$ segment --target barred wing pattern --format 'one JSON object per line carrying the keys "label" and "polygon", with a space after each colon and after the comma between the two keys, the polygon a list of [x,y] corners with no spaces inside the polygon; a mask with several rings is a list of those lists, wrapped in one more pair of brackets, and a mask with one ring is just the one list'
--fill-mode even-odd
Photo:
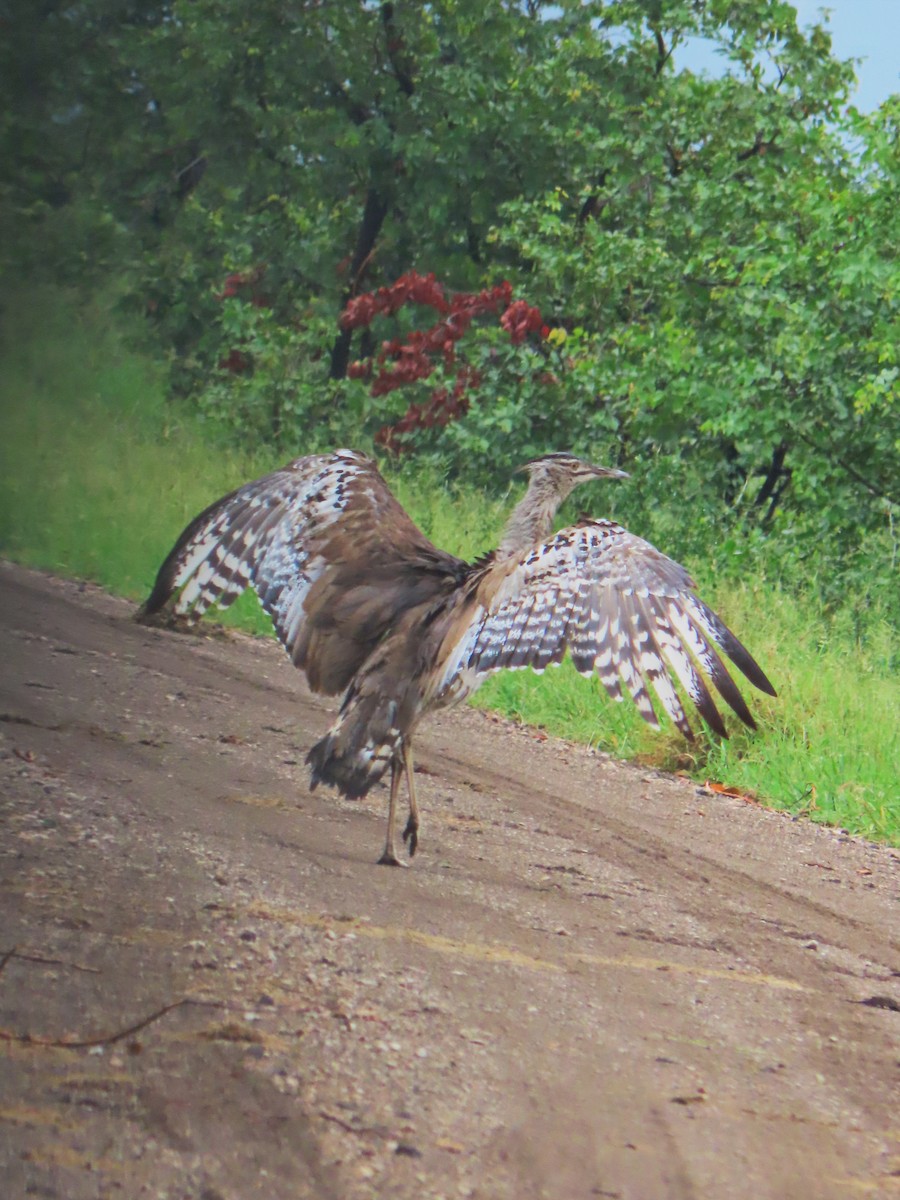
{"label": "barred wing pattern", "polygon": [[[516,558],[488,565],[474,593],[474,614],[450,655],[438,686],[438,697],[453,701],[475,689],[488,674],[502,668],[543,668],[560,663],[568,649],[577,670],[586,676],[596,671],[610,696],[621,702],[625,686],[646,722],[659,727],[648,685],[679,730],[690,739],[693,734],[673,680],[679,682],[711,729],[727,737],[724,722],[694,661],[700,664],[725,701],[748,726],[756,728],[748,707],[714,647],[718,646],[758,688],[772,695],[775,691],[757,663],[716,614],[696,595],[692,579],[684,568],[612,521],[586,520]],[[495,586],[496,575],[507,572]]]}
{"label": "barred wing pattern", "polygon": [[[159,571],[154,588],[143,610],[144,617],[160,611],[175,596],[174,614],[199,618],[214,604],[225,608],[252,585],[295,664],[307,671],[312,688],[330,692],[342,690],[404,603],[403,589],[435,587],[435,580],[454,579],[461,573],[459,560],[436,549],[420,532],[390,492],[372,460],[355,451],[343,450],[331,454],[306,456],[240,488],[210,506],[187,527]],[[376,560],[392,582],[381,590],[376,607],[351,565]],[[342,603],[352,618],[354,601],[357,613],[368,602],[366,635],[353,642],[335,624],[335,608]],[[328,584],[339,582],[329,593]]]}

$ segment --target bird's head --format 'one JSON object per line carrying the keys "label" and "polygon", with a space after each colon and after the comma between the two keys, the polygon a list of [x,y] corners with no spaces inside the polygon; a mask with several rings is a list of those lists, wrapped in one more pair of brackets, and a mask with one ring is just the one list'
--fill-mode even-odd
{"label": "bird's head", "polygon": [[582,483],[599,478],[625,479],[629,477],[625,472],[612,468],[592,464],[568,452],[556,452],[533,459],[523,465],[517,471],[528,473],[531,485],[542,486],[554,491],[562,502],[575,487]]}

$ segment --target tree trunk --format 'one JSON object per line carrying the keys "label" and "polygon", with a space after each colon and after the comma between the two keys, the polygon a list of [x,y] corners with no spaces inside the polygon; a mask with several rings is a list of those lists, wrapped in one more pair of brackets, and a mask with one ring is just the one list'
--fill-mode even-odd
{"label": "tree trunk", "polygon": [[[341,306],[342,310],[348,301],[358,291],[359,277],[371,254],[390,207],[374,186],[369,185],[356,245],[349,269],[350,284],[343,297]],[[330,378],[335,379],[344,379],[349,364],[352,330],[341,329],[335,341],[331,355]]]}

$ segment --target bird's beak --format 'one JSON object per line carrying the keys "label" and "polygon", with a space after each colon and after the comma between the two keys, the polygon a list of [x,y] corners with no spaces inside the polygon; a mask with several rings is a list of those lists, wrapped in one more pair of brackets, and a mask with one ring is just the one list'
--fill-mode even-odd
{"label": "bird's beak", "polygon": [[592,466],[590,469],[593,477],[602,478],[626,479],[630,478],[629,474],[621,470],[599,466]]}

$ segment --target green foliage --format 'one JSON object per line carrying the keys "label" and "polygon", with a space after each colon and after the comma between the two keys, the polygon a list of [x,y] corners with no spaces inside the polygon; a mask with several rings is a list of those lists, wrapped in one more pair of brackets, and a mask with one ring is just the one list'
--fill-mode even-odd
{"label": "green foliage", "polygon": [[[794,9],[782,0],[747,0],[739,5],[623,0],[601,4],[445,0],[437,4],[318,5],[268,0],[249,6],[237,0],[88,0],[74,7],[12,0],[1,131],[11,170],[0,195],[0,214],[26,235],[11,239],[8,267],[52,265],[69,273],[102,270],[118,252],[130,262],[139,306],[153,316],[176,392],[225,422],[241,440],[317,446],[348,432],[365,442],[399,410],[396,398],[375,403],[344,379],[353,339],[336,326],[345,299],[413,268],[434,271],[450,288],[471,289],[507,276],[569,341],[505,354],[485,337],[483,387],[465,422],[423,442],[449,469],[485,483],[501,439],[506,463],[560,444],[593,447],[643,465],[663,455],[704,474],[721,511],[734,507],[756,523],[799,522],[806,535],[854,543],[857,529],[882,529],[897,501],[900,429],[897,406],[898,101],[868,119],[844,108],[853,72],[832,57],[826,30],[798,31]],[[726,74],[714,79],[679,69],[679,46],[701,36],[720,50]],[[266,304],[222,289],[234,272],[261,278]],[[221,367],[236,350],[251,360],[240,372]]]}
{"label": "green foliage", "polygon": [[135,348],[143,331],[123,319],[118,299],[112,294],[89,302],[46,288],[3,295],[1,348],[4,386],[4,436],[0,441],[0,552],[28,564],[94,580],[134,598],[144,596],[177,531],[216,495],[275,465],[268,452],[245,455],[218,444],[193,414],[179,413],[165,400],[164,373],[148,352]]}
{"label": "green foliage", "polygon": [[[859,711],[839,708],[842,681],[852,674],[871,711],[890,711],[899,613],[897,508],[900,473],[900,96],[865,117],[846,107],[853,71],[833,58],[826,29],[798,30],[794,8],[780,0],[705,3],[665,0],[312,4],[302,0],[6,1],[0,68],[0,217],[6,230],[0,265],[7,278],[115,282],[149,346],[141,365],[91,311],[80,335],[42,295],[48,332],[35,362],[14,328],[27,312],[5,312],[9,407],[2,448],[3,540],[9,551],[136,590],[177,527],[212,495],[280,458],[344,444],[370,448],[380,428],[454,381],[452,369],[380,398],[346,368],[416,326],[415,314],[381,315],[370,330],[339,327],[346,301],[411,271],[433,272],[448,290],[473,291],[509,280],[516,296],[540,308],[550,333],[514,344],[494,325],[473,326],[459,352],[472,371],[465,416],[415,437],[415,462],[397,464],[400,485],[447,545],[484,546],[492,539],[479,514],[525,458],[564,447],[630,470],[632,480],[603,491],[604,510],[700,570],[729,603],[755,580],[786,615],[776,641],[797,643],[790,724],[724,750],[718,773],[748,772],[759,747],[762,790],[795,804],[812,756],[844,721],[873,763],[879,756]],[[828,767],[824,750],[809,782],[821,797],[871,785],[854,750]],[[699,35],[718,48],[725,73],[712,79],[679,69],[680,44]],[[505,705],[523,706],[533,684],[522,676],[496,685]],[[641,747],[640,735],[619,709],[610,727],[621,746]],[[145,486],[160,496],[159,529],[136,515]],[[442,498],[454,486],[467,528],[455,531]],[[830,694],[806,720],[800,697],[820,686]],[[71,356],[64,377],[55,371],[56,353]],[[772,747],[792,747],[780,768]],[[21,464],[44,481],[36,492]]]}
{"label": "green foliage", "polygon": [[[255,446],[268,444],[291,456],[299,446],[306,453],[329,449],[348,441],[359,443],[359,431],[369,424],[373,405],[366,386],[352,379],[322,380],[322,347],[327,338],[323,320],[312,312],[294,326],[284,325],[270,307],[257,307],[238,298],[225,298],[210,325],[208,339],[217,350],[224,343],[235,348],[213,366],[209,380],[198,396],[197,408],[238,439]],[[229,366],[237,354],[237,370]]]}
{"label": "green foliage", "polygon": [[482,688],[475,702],[481,707],[496,708],[556,735],[586,742],[617,757],[634,759],[652,767],[683,771],[699,781],[722,782],[772,805],[825,823],[841,825],[874,838],[897,839],[900,834],[900,795],[893,775],[900,750],[900,685],[895,674],[898,651],[897,631],[881,616],[864,647],[854,636],[854,619],[850,608],[825,616],[813,595],[789,595],[770,585],[720,585],[703,588],[703,592],[751,645],[777,682],[780,694],[774,699],[752,696],[759,732],[753,733],[731,720],[728,742],[701,733],[695,743],[687,743],[669,726],[659,735],[644,725],[632,704],[610,702],[598,680],[583,681],[567,663],[541,677],[527,671],[500,673]]}
{"label": "green foliage", "polygon": [[730,133],[700,91],[687,79],[679,148],[671,142],[670,160],[636,193],[606,184],[601,215],[587,227],[579,227],[574,204],[556,190],[541,200],[510,203],[498,240],[528,258],[534,301],[550,306],[561,293],[593,332],[576,343],[563,389],[579,385],[580,400],[560,395],[565,425],[600,434],[612,428],[630,460],[681,459],[683,473],[700,471],[728,506],[779,535],[834,539],[836,551],[856,545],[860,529],[887,529],[898,498],[900,426],[896,404],[896,351],[898,311],[897,208],[888,198],[896,192],[898,159],[889,105],[873,119],[852,118],[869,166],[862,175],[834,133],[773,125],[771,142],[760,142],[751,170],[737,168],[735,155],[722,155],[719,140]]}
{"label": "green foliage", "polygon": [[[563,736],[588,742],[616,755],[755,791],[767,802],[874,837],[900,840],[900,796],[895,779],[900,749],[900,637],[877,596],[859,605],[863,577],[825,607],[816,578],[804,588],[764,541],[733,539],[720,548],[716,525],[698,526],[687,562],[704,565],[700,588],[751,647],[779,687],[777,699],[753,695],[752,705],[761,727],[755,735],[733,721],[728,743],[701,736],[688,745],[668,726],[661,736],[647,729],[631,704],[611,704],[597,681],[583,681],[568,665],[539,677],[529,671],[500,673],[479,694],[479,702]],[[137,600],[147,595],[158,567],[183,526],[215,497],[278,464],[269,449],[241,454],[212,438],[210,426],[188,411],[178,414],[166,400],[161,371],[146,353],[135,349],[144,331],[125,321],[113,298],[89,303],[45,291],[8,297],[3,305],[4,438],[0,443],[0,553],[30,564],[97,580]],[[470,559],[492,546],[515,495],[492,497],[458,482],[449,485],[436,468],[409,463],[390,480],[402,502],[435,542]],[[226,621],[258,633],[271,628],[251,595],[223,614]],[[598,513],[629,504],[625,485],[610,485],[580,499]],[[735,556],[739,569],[728,574],[711,569],[717,557]],[[651,534],[636,508],[632,527]],[[790,589],[776,582],[792,575]],[[740,574],[755,582],[734,582]]]}
{"label": "green foliage", "polygon": [[133,250],[131,235],[153,217],[158,182],[149,185],[144,171],[171,173],[173,148],[155,141],[155,120],[126,44],[132,39],[138,43],[164,16],[168,5],[139,3],[135,0],[90,0],[72,5],[59,0],[4,0],[0,62],[0,216],[6,235],[0,253],[0,270],[33,278],[73,281],[101,277],[112,268],[119,274],[124,256]]}

